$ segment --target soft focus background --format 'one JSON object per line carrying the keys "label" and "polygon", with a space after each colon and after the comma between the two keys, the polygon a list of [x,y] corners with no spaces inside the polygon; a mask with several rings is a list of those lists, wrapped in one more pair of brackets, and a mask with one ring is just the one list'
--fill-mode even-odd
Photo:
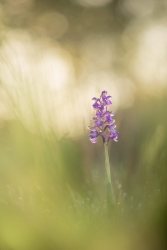
{"label": "soft focus background", "polygon": [[[167,99],[167,0],[144,0],[0,0],[0,7],[0,250],[101,250],[142,250],[167,250]],[[99,95],[104,88],[112,97],[112,110],[116,111],[115,119],[119,135],[119,141],[110,143],[109,151],[113,180],[116,188],[118,203],[110,218],[107,213],[105,193],[104,153],[101,138],[94,146],[89,140],[86,126],[91,124],[90,116],[94,114],[91,98]]]}

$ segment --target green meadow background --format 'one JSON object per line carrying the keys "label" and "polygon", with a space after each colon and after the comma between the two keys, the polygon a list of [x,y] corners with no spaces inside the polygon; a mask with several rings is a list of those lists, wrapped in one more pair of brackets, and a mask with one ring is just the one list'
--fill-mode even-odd
{"label": "green meadow background", "polygon": [[[7,250],[148,250],[167,250],[167,82],[167,2],[163,0],[41,0],[1,0],[0,5],[0,250]],[[89,141],[87,125],[91,125],[90,117],[94,114],[91,98],[99,96],[102,90],[107,90],[112,97],[111,109],[115,111],[115,117],[119,138],[118,142],[110,142],[109,153],[112,172],[112,180],[116,190],[117,206],[108,214],[106,202],[104,152],[101,137],[95,145]]]}

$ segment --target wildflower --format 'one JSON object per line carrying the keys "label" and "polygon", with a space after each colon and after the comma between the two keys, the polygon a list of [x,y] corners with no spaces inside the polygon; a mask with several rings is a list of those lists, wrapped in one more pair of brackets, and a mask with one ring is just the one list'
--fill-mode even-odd
{"label": "wildflower", "polygon": [[100,136],[102,137],[104,142],[108,143],[110,139],[115,140],[113,141],[118,141],[118,131],[114,129],[116,128],[115,121],[112,117],[114,116],[114,112],[113,111],[109,111],[108,108],[112,103],[110,99],[111,99],[111,96],[107,96],[107,91],[102,91],[100,98],[93,97],[92,99],[94,102],[92,106],[96,110],[95,114],[96,115],[91,118],[93,121],[94,125],[92,126],[88,126],[89,131],[90,129],[89,136],[90,140],[92,143],[96,143],[97,141],[97,137]]}

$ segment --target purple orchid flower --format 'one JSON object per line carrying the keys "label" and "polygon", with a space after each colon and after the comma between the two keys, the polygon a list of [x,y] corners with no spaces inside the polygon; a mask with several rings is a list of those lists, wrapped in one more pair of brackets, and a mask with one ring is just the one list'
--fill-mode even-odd
{"label": "purple orchid flower", "polygon": [[[103,138],[103,141],[107,142],[108,145],[110,139],[115,140],[113,141],[118,141],[118,133],[120,133],[116,130],[115,129],[116,125],[115,124],[114,125],[115,121],[112,117],[114,116],[114,112],[108,110],[108,105],[109,107],[112,103],[110,100],[111,96],[107,96],[107,91],[102,91],[100,98],[93,97],[92,99],[94,102],[92,106],[96,111],[96,115],[91,118],[93,120],[94,126],[88,126],[89,131],[90,129],[89,136],[90,140],[92,143],[96,143],[97,141],[97,137],[100,136]],[[106,131],[107,129],[108,133]]]}

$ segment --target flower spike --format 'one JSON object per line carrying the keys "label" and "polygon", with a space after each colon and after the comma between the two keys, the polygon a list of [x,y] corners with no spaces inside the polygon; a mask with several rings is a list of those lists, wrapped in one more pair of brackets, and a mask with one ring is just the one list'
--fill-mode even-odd
{"label": "flower spike", "polygon": [[[90,140],[92,143],[96,143],[97,141],[97,137],[100,136],[104,139],[102,140],[105,141],[108,145],[108,143],[110,139],[116,141],[118,141],[118,133],[120,133],[116,130],[115,129],[116,125],[115,124],[114,125],[115,121],[112,117],[114,116],[114,112],[113,111],[109,111],[108,108],[112,103],[110,99],[111,99],[111,95],[107,96],[107,91],[103,90],[100,96],[100,98],[93,97],[92,99],[94,102],[92,106],[96,110],[95,114],[96,115],[91,118],[93,121],[94,125],[92,126],[88,126],[89,131],[90,129],[89,136]],[[107,128],[108,134],[106,131]]]}

